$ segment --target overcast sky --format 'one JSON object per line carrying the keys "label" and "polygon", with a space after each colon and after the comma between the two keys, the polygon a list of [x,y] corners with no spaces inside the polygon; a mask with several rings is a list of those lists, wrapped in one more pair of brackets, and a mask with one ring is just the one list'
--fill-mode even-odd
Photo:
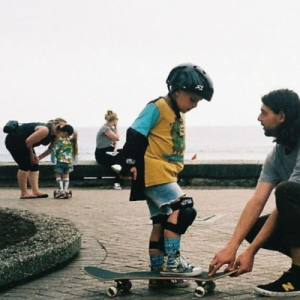
{"label": "overcast sky", "polygon": [[16,119],[21,122],[44,121],[60,116],[75,126],[101,126],[104,122],[104,115],[108,108],[118,112],[120,126],[129,126],[148,101],[167,94],[166,78],[173,67],[181,63],[190,62],[200,65],[213,78],[215,93],[211,103],[202,101],[198,107],[186,115],[188,125],[259,125],[257,119],[260,109],[262,95],[274,89],[288,88],[300,93],[300,0],[109,0],[0,0],[0,94],[1,100],[0,119],[3,125],[8,119]]}

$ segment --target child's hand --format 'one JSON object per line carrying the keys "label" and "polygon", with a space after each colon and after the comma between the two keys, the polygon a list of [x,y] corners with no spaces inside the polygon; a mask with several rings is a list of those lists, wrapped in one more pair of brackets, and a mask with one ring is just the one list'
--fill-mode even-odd
{"label": "child's hand", "polygon": [[137,176],[137,169],[136,167],[132,167],[130,170],[130,172],[125,173],[121,170],[120,174],[120,178],[124,180],[136,180]]}
{"label": "child's hand", "polygon": [[132,174],[132,179],[135,180],[137,179],[137,168],[136,167],[132,167],[130,170]]}

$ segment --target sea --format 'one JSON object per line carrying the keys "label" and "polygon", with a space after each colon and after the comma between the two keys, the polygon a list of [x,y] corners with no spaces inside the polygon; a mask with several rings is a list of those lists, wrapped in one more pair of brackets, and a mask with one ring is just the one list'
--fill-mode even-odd
{"label": "sea", "polygon": [[[263,161],[268,153],[274,145],[272,137],[266,137],[261,126],[191,126],[186,128],[186,143],[185,160],[195,159],[200,160],[256,160]],[[95,160],[94,155],[96,144],[96,137],[99,127],[79,127],[75,129],[78,131],[79,156],[76,161],[91,161]],[[5,147],[5,135],[1,127],[0,136],[0,162],[11,162],[14,161]],[[123,147],[125,140],[127,127],[120,127],[119,130],[120,135],[119,148]],[[47,148],[43,146],[36,147],[37,154],[41,153]],[[50,155],[43,160],[50,161]]]}

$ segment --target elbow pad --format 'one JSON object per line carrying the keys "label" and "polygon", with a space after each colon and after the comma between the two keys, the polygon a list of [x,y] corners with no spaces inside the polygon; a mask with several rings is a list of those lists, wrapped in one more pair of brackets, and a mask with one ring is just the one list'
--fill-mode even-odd
{"label": "elbow pad", "polygon": [[148,140],[146,136],[143,135],[134,129],[130,127],[127,131],[126,136],[126,142],[124,145],[123,150],[124,162],[122,166],[121,174],[125,175],[126,173],[128,174],[130,169],[137,164],[137,162],[144,158],[145,150],[148,144]]}
{"label": "elbow pad", "polygon": [[123,148],[124,157],[126,162],[132,165],[135,165],[137,160],[142,155],[144,156],[145,147],[142,146],[144,145],[148,145],[147,138],[147,137],[143,135],[134,129],[130,127],[127,131],[126,136],[126,142]]}

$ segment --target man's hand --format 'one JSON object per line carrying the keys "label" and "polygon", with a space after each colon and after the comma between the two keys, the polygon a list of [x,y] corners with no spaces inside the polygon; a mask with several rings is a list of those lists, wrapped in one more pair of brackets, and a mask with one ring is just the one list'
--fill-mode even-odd
{"label": "man's hand", "polygon": [[235,269],[236,268],[234,263],[235,261],[235,259],[236,251],[232,250],[233,249],[228,246],[222,249],[217,253],[215,255],[209,266],[209,272],[208,276],[213,276],[224,264],[228,264],[226,271],[230,271]]}
{"label": "man's hand", "polygon": [[241,254],[240,254],[236,260],[235,265],[238,270],[237,272],[232,275],[235,277],[236,277],[245,273],[250,272],[252,271],[254,262],[254,258],[255,254],[251,251],[248,249],[247,249]]}

